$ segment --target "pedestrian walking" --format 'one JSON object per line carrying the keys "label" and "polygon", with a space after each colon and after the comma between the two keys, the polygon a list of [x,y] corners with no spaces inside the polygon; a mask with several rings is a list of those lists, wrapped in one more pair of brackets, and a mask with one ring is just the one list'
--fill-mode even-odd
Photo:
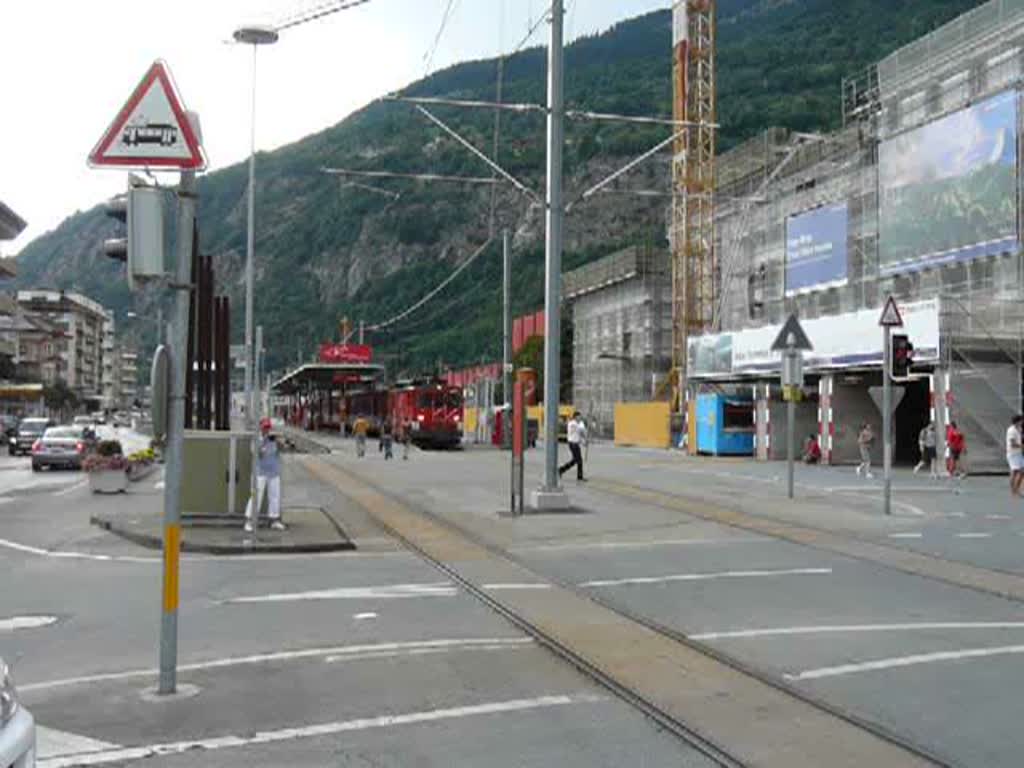
{"label": "pedestrian walking", "polygon": [[359,415],[353,424],[353,432],[355,436],[357,457],[361,458],[365,457],[367,436],[369,429],[369,421],[363,415]]}
{"label": "pedestrian walking", "polygon": [[270,528],[279,531],[287,530],[281,519],[280,455],[275,434],[271,434],[272,425],[270,419],[265,418],[260,421],[260,441],[257,466],[257,487],[255,500],[251,496],[247,505],[244,529],[247,533],[252,533],[258,520],[264,497],[267,497],[268,511],[267,516],[270,522]]}
{"label": "pedestrian walking", "polygon": [[1024,415],[1016,415],[1006,432],[1006,448],[1007,460],[1010,471],[1010,490],[1012,496],[1020,496],[1022,480],[1024,480],[1024,453],[1022,453],[1022,424],[1024,424]]}
{"label": "pedestrian walking", "polygon": [[919,440],[918,440],[920,455],[919,463],[914,468],[914,475],[927,466],[929,469],[929,478],[938,478],[937,468],[936,437],[935,425],[932,421],[919,431]]}
{"label": "pedestrian walking", "polygon": [[951,477],[963,478],[967,475],[964,469],[963,457],[966,452],[966,443],[964,434],[959,429],[956,421],[950,421],[947,430],[947,445],[949,449],[949,465],[948,470]]}
{"label": "pedestrian walking", "polygon": [[571,460],[559,468],[559,476],[563,474],[574,466],[577,468],[577,482],[586,482],[584,475],[582,446],[587,443],[587,430],[579,412],[574,412],[567,426],[567,441],[571,456]]}
{"label": "pedestrian walking", "polygon": [[381,442],[385,460],[391,460],[393,457],[393,431],[390,421],[385,421],[385,422],[381,429]]}
{"label": "pedestrian walking", "polygon": [[873,478],[871,471],[871,449],[875,440],[875,436],[870,423],[863,423],[858,435],[858,446],[860,452],[861,462],[856,469],[856,473],[859,477],[862,473],[868,480]]}

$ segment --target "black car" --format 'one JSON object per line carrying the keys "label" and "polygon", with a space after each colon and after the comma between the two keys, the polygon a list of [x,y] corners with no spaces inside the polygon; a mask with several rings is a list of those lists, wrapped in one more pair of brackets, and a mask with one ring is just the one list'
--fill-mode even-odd
{"label": "black car", "polygon": [[16,434],[9,439],[9,452],[11,456],[28,455],[31,451],[33,444],[40,439],[46,430],[54,425],[50,419],[33,417],[24,419],[19,423]]}

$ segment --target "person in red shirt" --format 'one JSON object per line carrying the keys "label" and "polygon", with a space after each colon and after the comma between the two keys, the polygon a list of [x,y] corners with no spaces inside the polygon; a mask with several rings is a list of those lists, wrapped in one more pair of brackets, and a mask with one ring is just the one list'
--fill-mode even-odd
{"label": "person in red shirt", "polygon": [[816,435],[811,433],[805,442],[803,460],[807,464],[816,464],[820,463],[822,456],[820,445]]}
{"label": "person in red shirt", "polygon": [[966,450],[964,434],[959,429],[955,421],[950,421],[947,427],[946,441],[949,452],[948,471],[951,476],[965,477],[967,473],[963,470],[962,463],[962,458]]}

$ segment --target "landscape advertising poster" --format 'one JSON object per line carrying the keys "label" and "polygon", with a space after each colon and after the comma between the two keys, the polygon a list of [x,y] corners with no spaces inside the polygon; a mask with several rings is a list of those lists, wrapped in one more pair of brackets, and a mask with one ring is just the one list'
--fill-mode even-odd
{"label": "landscape advertising poster", "polygon": [[879,257],[881,275],[890,275],[1007,252],[1018,248],[1017,207],[1017,92],[1006,92],[883,143],[880,148],[879,165],[880,210]]}
{"label": "landscape advertising poster", "polygon": [[786,222],[786,250],[785,291],[787,296],[811,290],[838,286],[846,283],[848,274],[847,244],[848,228],[848,209],[846,203],[819,208],[789,217]]}

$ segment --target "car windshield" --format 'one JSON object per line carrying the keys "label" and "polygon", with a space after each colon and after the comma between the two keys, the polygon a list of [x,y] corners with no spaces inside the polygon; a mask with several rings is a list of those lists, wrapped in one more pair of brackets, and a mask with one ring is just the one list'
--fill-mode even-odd
{"label": "car windshield", "polygon": [[48,429],[43,436],[44,440],[55,439],[77,439],[82,437],[82,428],[72,427],[56,427]]}
{"label": "car windshield", "polygon": [[20,432],[41,434],[46,429],[47,425],[46,420],[24,420],[19,426]]}

